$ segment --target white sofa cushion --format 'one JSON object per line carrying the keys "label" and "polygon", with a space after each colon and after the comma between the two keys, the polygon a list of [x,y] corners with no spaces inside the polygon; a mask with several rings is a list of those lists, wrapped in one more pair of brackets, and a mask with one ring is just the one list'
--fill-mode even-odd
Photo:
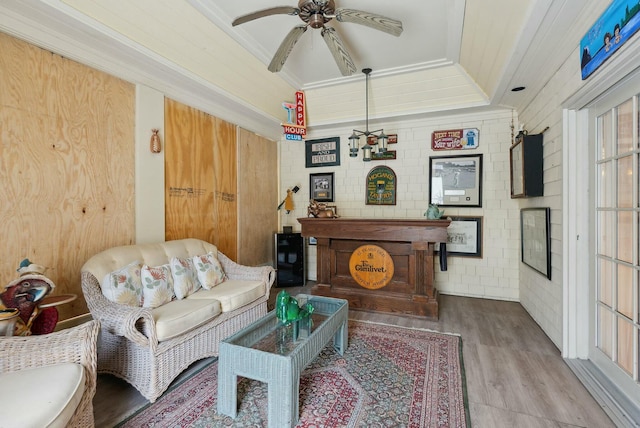
{"label": "white sofa cushion", "polygon": [[210,320],[221,313],[221,305],[219,301],[211,299],[203,299],[199,301],[191,301],[187,299],[175,300],[156,308],[152,309],[152,315],[155,322],[158,341],[162,341],[176,337]]}
{"label": "white sofa cushion", "polygon": [[0,414],[0,426],[4,427],[37,428],[46,427],[50,428],[65,427],[73,415],[80,402],[85,389],[85,371],[82,365],[73,363],[63,363],[0,374]]}
{"label": "white sofa cushion", "polygon": [[222,312],[227,312],[232,311],[254,301],[266,294],[265,285],[262,281],[238,280],[227,280],[211,289],[210,290],[202,289],[195,293],[188,296],[186,300],[213,299],[220,301]]}

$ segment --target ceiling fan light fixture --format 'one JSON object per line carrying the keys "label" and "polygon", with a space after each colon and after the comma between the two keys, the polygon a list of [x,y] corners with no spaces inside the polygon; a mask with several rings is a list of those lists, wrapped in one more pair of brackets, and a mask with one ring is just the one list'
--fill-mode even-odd
{"label": "ceiling fan light fixture", "polygon": [[[354,129],[352,134],[349,138],[350,157],[357,157],[360,136],[365,135],[365,143],[361,148],[363,152],[363,161],[367,162],[372,160],[372,153],[383,153],[387,151],[388,136],[384,132],[382,128],[374,131],[369,131],[368,126],[368,121],[369,115],[368,108],[369,76],[372,70],[371,68],[365,68],[361,71],[365,74],[365,80],[366,90],[365,94],[366,106],[365,131]],[[375,138],[368,138],[371,136]]]}

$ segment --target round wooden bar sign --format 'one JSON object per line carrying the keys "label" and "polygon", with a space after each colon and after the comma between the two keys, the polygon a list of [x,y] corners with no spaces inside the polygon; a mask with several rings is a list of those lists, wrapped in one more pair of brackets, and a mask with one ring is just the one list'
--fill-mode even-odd
{"label": "round wooden bar sign", "polygon": [[349,261],[350,274],[359,285],[368,289],[378,289],[387,285],[392,279],[394,272],[394,264],[392,258],[386,250],[376,245],[363,245],[354,250]]}

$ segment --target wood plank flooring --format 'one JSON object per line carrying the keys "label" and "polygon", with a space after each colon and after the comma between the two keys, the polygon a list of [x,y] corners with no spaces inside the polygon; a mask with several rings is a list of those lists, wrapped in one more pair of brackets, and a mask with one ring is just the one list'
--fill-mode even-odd
{"label": "wood plank flooring", "polygon": [[[559,428],[582,427],[605,428],[615,426],[562,359],[559,351],[522,307],[519,303],[442,295],[440,302],[440,317],[438,321],[356,311],[350,311],[350,319],[384,323],[401,326],[423,328],[460,334],[463,342],[463,356],[466,375],[471,420],[473,428]],[[94,405],[96,427],[111,427],[145,404],[146,400],[125,382],[109,375],[99,375]],[[302,292],[309,292],[310,286],[286,288],[293,295]],[[274,288],[271,294],[271,303],[280,289]],[[193,370],[204,362],[200,362],[188,370]]]}

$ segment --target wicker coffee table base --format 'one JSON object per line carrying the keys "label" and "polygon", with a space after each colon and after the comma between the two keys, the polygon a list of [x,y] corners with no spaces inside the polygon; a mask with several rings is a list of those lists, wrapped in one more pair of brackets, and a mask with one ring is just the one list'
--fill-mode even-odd
{"label": "wicker coffee table base", "polygon": [[[235,418],[237,414],[237,376],[254,379],[268,384],[268,427],[292,427],[297,424],[299,413],[299,388],[300,374],[309,363],[315,359],[320,352],[333,337],[335,350],[342,356],[348,344],[348,305],[345,300],[313,296],[315,310],[321,310],[322,302],[330,303],[329,307],[338,308],[322,324],[318,326],[308,338],[300,340],[296,347],[287,355],[263,351],[235,344],[234,339],[245,334],[243,330],[220,343],[218,370],[218,413]],[[275,313],[271,312],[254,324],[266,324],[270,317],[275,317]],[[345,302],[336,306],[335,302]],[[251,329],[253,325],[244,330]]]}

